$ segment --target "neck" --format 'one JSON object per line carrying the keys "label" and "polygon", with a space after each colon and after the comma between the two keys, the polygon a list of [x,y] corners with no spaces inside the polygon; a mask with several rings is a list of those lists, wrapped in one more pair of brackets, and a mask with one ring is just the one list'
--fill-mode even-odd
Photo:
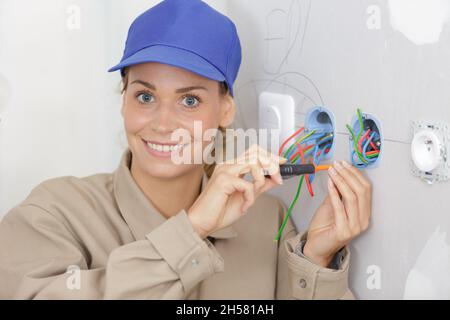
{"label": "neck", "polygon": [[203,174],[203,169],[200,165],[198,169],[192,170],[176,178],[161,178],[150,176],[140,170],[137,165],[133,165],[135,161],[132,161],[130,170],[133,177],[137,184],[156,209],[165,217],[169,218],[175,215],[181,210],[190,208],[197,198],[200,192]]}

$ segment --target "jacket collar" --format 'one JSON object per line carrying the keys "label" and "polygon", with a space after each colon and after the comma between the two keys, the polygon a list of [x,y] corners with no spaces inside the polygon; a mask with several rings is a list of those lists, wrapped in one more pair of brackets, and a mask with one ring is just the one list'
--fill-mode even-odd
{"label": "jacket collar", "polygon": [[[139,240],[145,239],[145,235],[147,234],[167,220],[153,205],[141,190],[135,181],[131,174],[130,169],[132,154],[128,147],[123,154],[119,166],[114,173],[113,180],[114,178],[114,195],[122,216],[128,225],[135,238]],[[216,231],[208,236],[218,239],[223,239],[232,238],[237,236],[236,230],[231,225]],[[208,181],[207,173],[203,172],[201,191],[203,191]]]}

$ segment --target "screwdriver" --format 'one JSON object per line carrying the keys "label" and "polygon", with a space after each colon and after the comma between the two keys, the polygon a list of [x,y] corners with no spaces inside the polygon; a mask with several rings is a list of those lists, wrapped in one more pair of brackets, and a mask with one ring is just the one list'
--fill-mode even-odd
{"label": "screwdriver", "polygon": [[[281,165],[280,166],[280,173],[282,177],[282,178],[287,179],[292,177],[295,176],[307,174],[314,174],[319,171],[327,170],[332,166],[330,165],[322,165],[316,166],[313,164],[283,164]],[[270,178],[270,176],[265,170],[265,177]]]}

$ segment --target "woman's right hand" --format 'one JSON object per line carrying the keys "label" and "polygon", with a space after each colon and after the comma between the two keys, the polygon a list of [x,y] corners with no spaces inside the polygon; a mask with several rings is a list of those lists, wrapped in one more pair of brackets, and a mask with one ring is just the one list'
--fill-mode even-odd
{"label": "woman's right hand", "polygon": [[[282,184],[282,178],[279,171],[279,165],[285,163],[286,159],[273,154],[255,144],[237,158],[220,164],[217,164],[212,175],[203,191],[188,211],[188,216],[195,230],[203,240],[210,234],[232,224],[245,214],[249,208],[254,202],[258,196],[276,186]],[[254,181],[250,182],[243,178],[245,174],[250,172]],[[271,175],[271,179],[264,177],[264,169]]]}

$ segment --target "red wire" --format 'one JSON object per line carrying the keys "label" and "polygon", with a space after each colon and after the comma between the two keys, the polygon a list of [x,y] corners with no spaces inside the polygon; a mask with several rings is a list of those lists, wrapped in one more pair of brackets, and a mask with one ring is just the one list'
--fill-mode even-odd
{"label": "red wire", "polygon": [[[316,157],[320,155],[321,154],[321,150],[320,150],[316,153]],[[325,153],[328,153],[330,150],[330,148],[327,148],[325,151]]]}
{"label": "red wire", "polygon": [[360,153],[362,153],[362,145],[361,145],[364,140],[365,139],[366,139],[368,134],[370,133],[370,129],[368,129],[360,139],[358,143],[358,148]]}
{"label": "red wire", "polygon": [[[291,156],[290,161],[292,162],[294,158],[298,155],[300,155],[300,154],[298,151],[296,152]],[[302,150],[304,151],[302,152],[305,152],[312,148],[313,148],[314,145],[310,145],[308,146]]]}
{"label": "red wire", "polygon": [[370,144],[375,151],[379,151],[379,150],[373,142],[374,141],[370,141]]}
{"label": "red wire", "polygon": [[[309,180],[309,175],[305,175],[305,179],[307,184],[308,190],[311,196],[314,197],[314,192],[313,192],[311,184]],[[302,160],[302,163],[305,163],[305,160],[303,152],[301,147],[300,144],[297,144],[298,149]]]}
{"label": "red wire", "polygon": [[304,130],[304,127],[302,127],[298,130],[283,142],[283,143],[279,149],[278,155],[280,156],[283,149],[289,140],[290,140],[298,134]]}

